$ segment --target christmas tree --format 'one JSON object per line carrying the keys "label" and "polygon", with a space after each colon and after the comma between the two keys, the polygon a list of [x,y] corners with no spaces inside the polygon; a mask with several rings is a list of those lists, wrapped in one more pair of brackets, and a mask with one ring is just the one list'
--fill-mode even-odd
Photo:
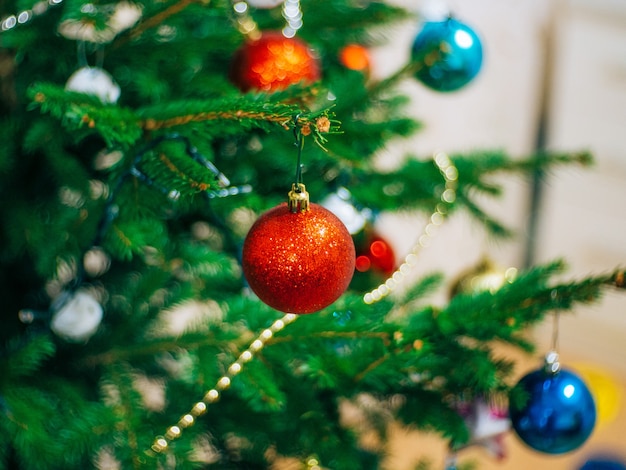
{"label": "christmas tree", "polygon": [[[617,270],[571,281],[563,261],[505,271],[487,263],[453,279],[417,270],[420,253],[436,240],[437,229],[457,213],[468,214],[494,238],[511,236],[511,230],[481,207],[481,200],[502,195],[501,176],[540,173],[560,165],[589,164],[590,155],[544,153],[517,159],[498,151],[475,151],[468,154],[402,155],[394,168],[382,170],[377,157],[390,143],[417,135],[420,125],[409,114],[400,83],[411,79],[442,93],[460,90],[479,73],[482,57],[479,35],[453,16],[430,20],[395,74],[373,79],[368,48],[383,44],[397,23],[421,21],[415,13],[378,1],[302,0],[85,2],[72,0],[2,2],[0,9],[1,184],[0,287],[3,297],[0,368],[0,468],[38,469],[133,468],[310,468],[354,469],[383,468],[390,422],[435,432],[448,443],[451,469],[457,452],[482,440],[480,420],[498,410],[497,433],[506,432],[511,421],[522,439],[537,451],[553,454],[574,450],[590,435],[595,417],[594,405],[575,395],[574,411],[536,396],[535,385],[587,389],[548,352],[545,369],[516,384],[513,361],[498,353],[501,345],[528,352],[534,348],[527,329],[550,315],[599,299],[607,289],[624,288],[624,272]],[[393,212],[415,216],[412,248],[400,254],[376,230],[376,218]],[[532,414],[548,410],[583,423],[558,423],[548,430]],[[452,286],[444,303],[432,298]],[[364,436],[374,436],[377,445],[365,445]]]}

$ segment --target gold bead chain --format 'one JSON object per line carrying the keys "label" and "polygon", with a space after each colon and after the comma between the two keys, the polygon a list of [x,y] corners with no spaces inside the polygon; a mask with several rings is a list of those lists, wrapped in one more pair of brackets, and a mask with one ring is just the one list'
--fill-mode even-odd
{"label": "gold bead chain", "polygon": [[170,442],[180,437],[184,429],[193,425],[196,419],[205,413],[209,405],[219,400],[221,392],[229,388],[232,378],[241,372],[245,364],[251,360],[257,352],[259,352],[265,346],[266,342],[272,338],[274,334],[280,331],[286,326],[296,320],[297,315],[293,314],[287,314],[277,320],[268,328],[262,331],[258,337],[254,340],[246,350],[241,353],[237,360],[228,367],[226,374],[219,378],[214,387],[206,392],[203,398],[193,406],[187,414],[183,415],[175,425],[169,427],[164,435],[156,437],[150,449],[157,453],[160,453],[167,449]]}
{"label": "gold bead chain", "polygon": [[364,295],[363,299],[366,304],[372,304],[382,299],[388,295],[406,280],[407,276],[412,270],[417,263],[418,255],[422,249],[428,246],[436,233],[438,228],[444,221],[450,207],[456,199],[456,194],[458,175],[458,171],[447,155],[442,152],[438,152],[434,157],[434,161],[443,176],[445,180],[445,185],[440,197],[441,202],[437,204],[435,211],[431,214],[429,221],[422,234],[417,240],[410,251],[405,257],[403,262],[390,277],[376,288]]}

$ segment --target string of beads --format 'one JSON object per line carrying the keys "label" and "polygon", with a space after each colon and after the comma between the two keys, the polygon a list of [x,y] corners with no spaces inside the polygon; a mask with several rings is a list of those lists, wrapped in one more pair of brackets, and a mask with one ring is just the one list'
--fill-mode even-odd
{"label": "string of beads", "polygon": [[434,156],[434,161],[443,176],[445,180],[445,185],[440,197],[440,201],[435,210],[431,215],[427,224],[422,234],[417,240],[410,251],[405,257],[403,262],[387,280],[371,291],[365,294],[363,299],[366,304],[372,304],[387,296],[403,283],[416,264],[418,256],[422,249],[428,246],[436,233],[438,228],[444,221],[450,207],[456,199],[456,192],[458,176],[458,171],[449,158],[445,153],[439,152]]}
{"label": "string of beads", "polygon": [[154,441],[151,448],[155,453],[160,453],[167,449],[170,442],[179,437],[184,429],[193,425],[196,419],[204,414],[207,410],[208,405],[218,401],[222,392],[229,388],[232,379],[241,372],[245,364],[253,359],[254,355],[259,352],[272,337],[286,326],[296,320],[297,315],[293,314],[287,314],[277,320],[268,328],[262,331],[258,337],[254,340],[246,350],[241,353],[237,360],[228,366],[227,373],[220,377],[214,387],[206,392],[202,400],[196,403],[187,414],[183,415],[176,424],[169,427],[163,436],[158,436]]}
{"label": "string of beads", "polygon": [[43,0],[34,4],[32,8],[23,10],[15,14],[7,16],[0,21],[0,32],[8,31],[19,25],[25,24],[32,20],[35,17],[43,14],[51,7],[61,4],[63,0]]}

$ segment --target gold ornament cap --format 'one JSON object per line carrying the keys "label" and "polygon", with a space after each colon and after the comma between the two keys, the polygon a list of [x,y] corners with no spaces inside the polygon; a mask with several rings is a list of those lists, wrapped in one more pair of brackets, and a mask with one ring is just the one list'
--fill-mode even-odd
{"label": "gold ornament cap", "polygon": [[305,185],[301,183],[293,183],[291,191],[288,194],[288,204],[290,212],[295,213],[303,212],[308,211],[309,207],[309,194],[306,190]]}

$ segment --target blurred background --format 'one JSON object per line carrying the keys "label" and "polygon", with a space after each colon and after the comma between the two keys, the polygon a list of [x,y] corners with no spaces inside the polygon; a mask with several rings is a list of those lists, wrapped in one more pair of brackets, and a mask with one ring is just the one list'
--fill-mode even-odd
{"label": "blurred background", "polygon": [[[478,149],[503,149],[513,156],[525,157],[539,149],[593,152],[595,163],[590,169],[573,165],[555,170],[538,181],[505,178],[506,197],[502,200],[485,202],[494,214],[517,230],[517,238],[503,243],[487,236],[473,223],[459,215],[446,222],[430,247],[421,253],[421,273],[440,269],[451,277],[487,256],[500,267],[522,267],[561,258],[567,261],[569,278],[626,267],[626,81],[626,0],[449,0],[444,4],[462,21],[474,28],[482,38],[485,58],[482,71],[471,84],[457,92],[445,94],[430,91],[415,81],[405,81],[403,90],[412,97],[414,114],[425,126],[414,141],[400,143],[380,156],[380,165],[392,167],[399,156],[408,152],[425,158],[436,151],[466,152]],[[608,293],[602,302],[562,317],[559,324],[559,350],[563,364],[583,376],[596,396],[599,420],[593,436],[582,448],[565,456],[544,456],[520,444],[515,435],[504,437],[505,457],[499,460],[482,448],[460,453],[460,462],[477,459],[479,469],[616,470],[626,468],[626,307],[623,297]],[[372,52],[372,74],[380,78],[388,75],[405,62],[420,24],[410,25],[392,32],[391,46]],[[416,445],[415,437],[399,430],[393,454],[397,456],[390,467],[398,470],[414,468],[416,457],[432,450],[432,462],[440,462],[445,452],[442,444],[430,436],[421,436],[421,445]],[[389,219],[384,216],[379,221],[379,230],[401,254],[409,250],[415,240],[408,235],[420,232],[414,217]],[[539,342],[535,356],[521,358],[520,376],[537,367],[550,344],[552,321],[529,333]],[[394,0],[406,8],[420,12],[438,5],[432,0]]]}

